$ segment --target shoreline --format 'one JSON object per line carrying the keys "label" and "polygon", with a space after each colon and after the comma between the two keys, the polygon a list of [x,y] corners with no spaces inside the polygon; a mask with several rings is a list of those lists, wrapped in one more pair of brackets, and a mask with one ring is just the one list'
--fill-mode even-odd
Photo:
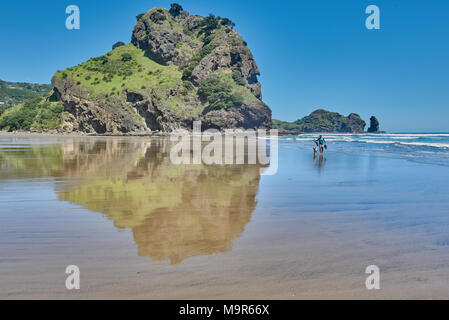
{"label": "shoreline", "polygon": [[[20,131],[12,132],[4,131],[0,131],[0,137],[84,137],[94,137],[98,138],[107,137],[168,137],[173,133],[169,132],[140,133],[108,133],[104,134],[92,133],[74,132],[70,133],[58,132],[40,132]],[[333,132],[320,132],[302,133],[296,132],[284,131],[278,130],[278,136],[281,137],[294,135],[319,134],[329,135],[330,134],[374,134],[367,132],[355,133]],[[376,134],[387,134],[387,132],[373,133]],[[223,134],[225,132],[220,132]]]}
{"label": "shoreline", "polygon": [[101,138],[104,137],[114,137],[118,138],[123,137],[166,137],[170,136],[170,133],[163,133],[159,132],[155,133],[135,134],[89,134],[80,132],[72,133],[67,133],[59,132],[55,133],[47,132],[32,132],[22,131],[14,132],[0,131],[0,137],[21,137],[25,138],[32,137],[80,137],[84,138],[89,137]]}

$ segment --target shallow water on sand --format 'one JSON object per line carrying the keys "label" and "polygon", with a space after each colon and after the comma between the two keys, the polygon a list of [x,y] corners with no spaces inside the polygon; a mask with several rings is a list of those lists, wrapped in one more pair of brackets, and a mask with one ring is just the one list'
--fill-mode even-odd
{"label": "shallow water on sand", "polygon": [[[271,299],[330,298],[449,298],[449,228],[448,167],[411,161],[376,152],[345,153],[331,147],[324,157],[314,157],[313,153],[290,141],[279,144],[279,172],[273,176],[260,176],[260,167],[253,165],[236,166],[174,165],[169,160],[170,143],[165,139],[133,138],[0,138],[0,298],[148,298],[201,299],[250,298]],[[68,291],[65,287],[65,267],[76,264],[81,269],[81,291]],[[368,291],[365,287],[365,267],[375,264],[381,269],[381,291]]]}

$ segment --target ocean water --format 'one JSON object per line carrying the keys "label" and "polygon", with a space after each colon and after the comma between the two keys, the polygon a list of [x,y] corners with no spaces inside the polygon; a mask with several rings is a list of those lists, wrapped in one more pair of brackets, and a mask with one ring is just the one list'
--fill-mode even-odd
{"label": "ocean water", "polygon": [[[405,158],[413,161],[445,166],[449,166],[449,133],[389,133],[387,134],[323,134],[328,144],[329,152],[367,154],[374,154],[393,157]],[[302,134],[304,135],[281,137],[280,139],[284,145],[289,144],[296,148],[306,150],[315,146],[314,141],[320,134]]]}

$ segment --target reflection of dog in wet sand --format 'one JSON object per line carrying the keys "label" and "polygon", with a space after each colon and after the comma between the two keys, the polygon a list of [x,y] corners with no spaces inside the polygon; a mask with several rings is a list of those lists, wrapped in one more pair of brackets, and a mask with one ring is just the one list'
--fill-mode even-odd
{"label": "reflection of dog in wet sand", "polygon": [[319,151],[318,147],[319,147],[318,141],[315,140],[314,143],[315,141],[316,147],[313,148],[315,155],[316,156],[317,155]]}

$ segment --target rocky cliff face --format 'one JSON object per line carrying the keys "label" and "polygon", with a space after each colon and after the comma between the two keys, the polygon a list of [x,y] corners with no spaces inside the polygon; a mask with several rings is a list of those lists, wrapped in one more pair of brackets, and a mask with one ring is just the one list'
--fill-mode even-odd
{"label": "rocky cliff face", "polygon": [[174,14],[164,9],[154,9],[138,17],[138,21],[133,31],[131,44],[118,47],[101,57],[93,58],[82,64],[56,73],[52,80],[54,95],[64,106],[64,131],[79,131],[89,133],[120,133],[162,131],[169,132],[177,128],[191,129],[193,121],[199,120],[203,121],[203,129],[215,128],[221,130],[231,128],[253,129],[258,128],[271,128],[271,111],[262,101],[261,86],[257,78],[259,70],[251,52],[241,37],[233,28],[233,23],[227,19],[210,16],[205,18],[185,12]]}

